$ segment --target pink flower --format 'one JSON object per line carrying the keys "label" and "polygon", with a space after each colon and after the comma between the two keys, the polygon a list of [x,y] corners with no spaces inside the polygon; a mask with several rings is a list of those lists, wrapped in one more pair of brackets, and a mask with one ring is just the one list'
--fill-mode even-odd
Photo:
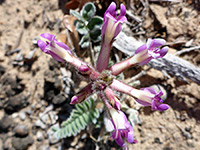
{"label": "pink flower", "polygon": [[[165,104],[163,104],[163,100],[160,98],[163,94],[163,92],[162,91],[156,92],[153,88],[149,87],[145,88],[143,88],[142,87],[141,92],[136,91],[134,92],[138,92],[131,95],[136,95],[134,96],[138,98],[134,99],[139,103],[144,106],[151,106],[152,108],[152,110],[156,110],[163,111],[168,109],[169,107],[169,105]],[[132,93],[135,91],[133,89]]]}
{"label": "pink flower", "polygon": [[124,5],[122,3],[120,7],[121,10],[119,15],[117,17],[117,12],[115,11],[116,7],[116,5],[113,1],[108,8],[104,15],[104,24],[103,24],[101,33],[102,35],[102,44],[100,54],[99,54],[96,67],[99,72],[101,72],[106,69],[107,69],[108,65],[110,52],[111,46],[112,43],[114,39],[119,33],[122,29],[122,23],[127,21],[126,16],[126,9]]}
{"label": "pink flower", "polygon": [[70,48],[68,46],[61,42],[58,42],[55,38],[55,36],[48,33],[45,33],[41,34],[41,37],[45,39],[46,40],[46,44],[43,40],[38,40],[37,43],[39,47],[43,52],[48,54],[52,56],[55,60],[62,62],[66,61],[64,60],[66,59],[70,59],[70,60],[72,59],[71,55],[72,55]]}
{"label": "pink flower", "polygon": [[163,95],[162,91],[160,91],[157,93],[153,88],[149,87],[141,89],[136,89],[126,84],[115,79],[114,79],[111,85],[110,85],[113,90],[117,90],[117,91],[125,93],[135,98],[135,100],[139,103],[144,106],[151,106],[152,108],[152,110],[156,110],[163,111],[168,109],[169,107],[169,105],[165,104],[163,104],[163,100],[159,97]]}
{"label": "pink flower", "polygon": [[147,64],[150,60],[154,58],[155,59],[160,58],[165,56],[168,51],[169,48],[166,46],[162,48],[159,47],[163,46],[166,42],[164,39],[160,39],[158,38],[156,39],[148,39],[147,44],[145,44],[140,47],[136,50],[135,55],[134,57],[137,58],[136,61],[139,65],[143,65]]}
{"label": "pink flower", "polygon": [[113,75],[117,75],[122,72],[126,69],[136,64],[143,65],[147,64],[150,60],[155,59],[157,59],[165,56],[168,51],[169,48],[166,46],[162,48],[159,48],[162,46],[167,42],[163,39],[148,39],[147,43],[143,45],[138,48],[133,56],[110,67],[109,70],[111,70]]}
{"label": "pink flower", "polygon": [[107,41],[108,43],[112,41],[119,33],[122,30],[121,23],[126,22],[127,22],[127,19],[125,15],[126,15],[126,9],[124,5],[122,3],[120,6],[120,11],[121,9],[119,16],[117,16],[117,12],[115,11],[116,7],[116,4],[113,2],[112,2],[106,11],[104,15],[104,23],[102,29],[102,38],[104,38],[106,43]]}
{"label": "pink flower", "polygon": [[134,143],[137,141],[134,138],[134,134],[132,126],[130,124],[127,119],[125,114],[122,111],[116,110],[113,108],[112,107],[109,111],[111,118],[108,123],[109,125],[110,123],[110,127],[112,130],[113,131],[111,136],[116,142],[119,146],[124,147],[126,146],[126,141],[130,143]]}

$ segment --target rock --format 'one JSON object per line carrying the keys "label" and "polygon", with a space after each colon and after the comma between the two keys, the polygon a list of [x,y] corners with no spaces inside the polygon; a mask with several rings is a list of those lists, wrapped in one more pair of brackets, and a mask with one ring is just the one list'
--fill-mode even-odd
{"label": "rock", "polygon": [[17,125],[14,129],[15,135],[17,136],[24,137],[28,135],[29,131],[28,127],[25,125]]}
{"label": "rock", "polygon": [[157,138],[154,138],[154,142],[160,144],[162,144],[162,142],[161,142],[159,137],[155,137]]}
{"label": "rock", "polygon": [[56,137],[52,134],[50,135],[49,136],[49,143],[51,144],[55,144],[59,142],[59,139],[55,138]]}
{"label": "rock", "polygon": [[9,129],[12,128],[14,123],[13,124],[13,119],[9,116],[8,115],[4,115],[4,116],[0,121],[0,133],[3,132],[8,132]]}
{"label": "rock", "polygon": [[21,112],[19,113],[19,117],[23,122],[26,118],[26,116],[25,112]]}
{"label": "rock", "polygon": [[57,124],[53,125],[47,132],[50,145],[51,144],[55,144],[60,141],[58,140],[60,139],[55,138],[54,134],[54,130],[53,132],[52,128],[59,129],[59,124]]}
{"label": "rock", "polygon": [[55,124],[57,122],[58,118],[58,115],[57,117],[56,112],[52,111],[51,111],[48,113],[51,120],[51,124]]}
{"label": "rock", "polygon": [[32,115],[33,111],[31,109],[27,109],[25,112],[29,115]]}
{"label": "rock", "polygon": [[66,101],[66,99],[64,95],[60,93],[61,94],[59,94],[55,96],[54,97],[52,103],[53,101],[53,104],[57,105],[61,104]]}
{"label": "rock", "polygon": [[39,116],[42,122],[46,124],[49,123],[48,119],[49,121],[49,117],[47,113],[46,114],[42,113],[40,113]]}
{"label": "rock", "polygon": [[40,131],[38,131],[36,135],[38,141],[42,141],[43,139],[43,133]]}
{"label": "rock", "polygon": [[4,150],[10,150],[12,147],[12,139],[11,138],[7,138],[5,141],[3,146]]}
{"label": "rock", "polygon": [[29,146],[33,144],[34,142],[33,138],[30,136],[28,136],[24,138],[20,138],[14,137],[12,140],[12,146],[17,150],[26,150]]}
{"label": "rock", "polygon": [[37,120],[35,123],[36,128],[37,127],[40,127],[42,129],[46,129],[46,125],[40,120]]}
{"label": "rock", "polygon": [[22,92],[21,94],[19,94],[15,96],[9,98],[8,101],[7,106],[5,108],[6,111],[10,113],[18,111],[26,106],[27,106],[28,103],[27,98]]}

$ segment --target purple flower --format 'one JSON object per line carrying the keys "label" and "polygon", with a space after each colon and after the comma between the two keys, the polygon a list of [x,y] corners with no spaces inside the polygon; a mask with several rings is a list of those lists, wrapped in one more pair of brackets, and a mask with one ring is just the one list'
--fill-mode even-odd
{"label": "purple flower", "polygon": [[116,4],[113,2],[112,2],[106,11],[104,15],[104,23],[102,29],[102,38],[105,38],[106,42],[111,42],[111,40],[112,40],[118,35],[121,30],[122,29],[121,24],[122,23],[127,21],[127,19],[125,15],[126,15],[126,9],[124,5],[122,3],[120,6],[120,10],[121,10],[119,15],[117,17],[117,12],[115,11],[116,7]]}
{"label": "purple flower", "polygon": [[110,51],[113,40],[119,33],[122,29],[122,23],[127,21],[127,18],[125,17],[126,13],[126,9],[124,5],[122,3],[120,7],[121,10],[119,15],[117,17],[117,12],[115,11],[116,7],[116,4],[113,2],[112,2],[106,11],[104,15],[104,24],[103,24],[101,33],[102,35],[102,44],[99,56],[98,57],[97,63],[96,67],[99,72],[101,72],[106,69],[107,69],[109,60]]}
{"label": "purple flower", "polygon": [[156,110],[163,111],[168,109],[169,107],[169,105],[165,104],[163,104],[163,100],[160,98],[163,94],[162,90],[157,93],[153,88],[149,87],[146,88],[142,88],[140,91],[136,89],[132,90],[131,93],[134,97],[136,97],[135,101],[136,100],[139,103],[144,106],[151,106],[152,108],[152,110]]}
{"label": "purple flower", "polygon": [[39,35],[47,41],[45,42],[42,40],[38,40],[37,43],[40,49],[44,52],[50,55],[56,60],[62,62],[66,61],[64,60],[67,59],[69,60],[67,61],[73,61],[70,59],[72,59],[71,55],[72,55],[70,48],[68,46],[61,42],[58,42],[55,38],[55,36],[48,33],[42,33],[44,34]]}
{"label": "purple flower", "polygon": [[111,116],[111,120],[108,121],[108,123],[113,132],[112,133],[111,137],[114,139],[119,146],[124,147],[126,146],[124,140],[128,141],[130,143],[134,143],[137,141],[135,140],[134,139],[134,135],[132,126],[130,124],[127,119],[125,114],[122,111],[116,110],[113,108],[112,107],[109,111]]}
{"label": "purple flower", "polygon": [[166,46],[162,48],[159,48],[162,46],[167,42],[163,39],[156,38],[158,39],[148,39],[147,43],[143,45],[136,50],[135,55],[132,59],[132,61],[136,61],[134,62],[140,64],[138,65],[143,65],[147,64],[150,60],[154,58],[155,59],[160,58],[165,56],[168,51],[169,48]]}
{"label": "purple flower", "polygon": [[166,104],[163,104],[163,100],[159,97],[163,95],[162,91],[160,91],[157,93],[153,88],[149,87],[141,89],[136,89],[122,82],[115,79],[114,79],[111,85],[110,85],[113,90],[117,90],[117,91],[125,93],[135,98],[136,101],[144,106],[152,106],[152,110],[158,110],[163,111],[168,109],[170,107]]}
{"label": "purple flower", "polygon": [[159,48],[162,46],[167,42],[163,39],[148,39],[147,44],[145,44],[140,47],[136,50],[135,55],[127,59],[115,64],[108,69],[111,70],[111,71],[113,75],[117,75],[122,72],[126,69],[136,64],[143,65],[147,64],[151,59],[155,59],[160,58],[164,56],[165,56],[168,51],[169,48],[166,46],[162,48]]}

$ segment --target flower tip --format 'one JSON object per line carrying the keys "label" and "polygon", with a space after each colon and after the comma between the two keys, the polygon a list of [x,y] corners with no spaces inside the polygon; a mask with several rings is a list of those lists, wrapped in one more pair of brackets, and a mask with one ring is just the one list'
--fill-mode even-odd
{"label": "flower tip", "polygon": [[43,33],[40,35],[43,39],[44,38],[50,41],[54,38],[55,38],[55,35],[54,35],[47,33]]}
{"label": "flower tip", "polygon": [[154,38],[154,42],[157,44],[164,45],[166,42],[166,40],[160,38],[156,38],[155,40]]}
{"label": "flower tip", "polygon": [[43,51],[45,50],[46,44],[45,42],[41,40],[37,40],[37,44],[39,48]]}
{"label": "flower tip", "polygon": [[86,73],[90,70],[88,66],[86,65],[81,65],[78,69],[80,72],[85,73]]}
{"label": "flower tip", "polygon": [[169,48],[170,47],[167,46],[163,47],[160,51],[160,56],[163,57],[166,55],[169,49]]}
{"label": "flower tip", "polygon": [[120,12],[121,10],[120,14],[121,16],[125,16],[126,14],[126,8],[124,4],[122,3],[120,6]]}
{"label": "flower tip", "polygon": [[170,106],[166,104],[161,104],[156,108],[160,111],[164,111],[170,108]]}
{"label": "flower tip", "polygon": [[71,104],[77,104],[78,102],[78,97],[77,96],[73,96],[71,99],[70,105]]}
{"label": "flower tip", "polygon": [[115,14],[116,4],[115,2],[112,2],[107,9],[105,15],[108,11],[109,13],[114,15]]}

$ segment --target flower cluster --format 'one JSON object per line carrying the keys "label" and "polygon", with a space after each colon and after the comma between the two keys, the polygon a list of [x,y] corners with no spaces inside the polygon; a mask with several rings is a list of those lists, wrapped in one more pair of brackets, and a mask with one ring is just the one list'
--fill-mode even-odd
{"label": "flower cluster", "polygon": [[168,51],[168,47],[163,47],[165,40],[161,39],[148,39],[147,43],[138,48],[133,56],[108,68],[109,56],[112,43],[115,38],[119,33],[122,29],[121,24],[127,21],[125,14],[126,14],[126,10],[125,6],[121,3],[121,12],[117,17],[116,5],[113,1],[108,8],[104,15],[104,23],[102,29],[102,43],[100,52],[96,64],[96,68],[84,62],[75,56],[67,45],[56,40],[54,35],[46,33],[41,34],[41,37],[46,41],[38,40],[38,45],[43,52],[48,54],[52,56],[55,60],[68,63],[75,67],[80,74],[82,74],[90,80],[89,84],[80,91],[77,95],[73,96],[71,100],[71,104],[76,104],[82,102],[89,96],[93,93],[97,93],[101,98],[105,105],[109,113],[110,119],[106,122],[111,125],[112,133],[111,137],[115,140],[117,144],[127,149],[126,143],[137,143],[134,137],[133,128],[128,121],[126,116],[121,110],[120,98],[116,95],[115,91],[121,92],[129,95],[135,98],[138,103],[144,106],[151,106],[153,110],[165,111],[170,107],[166,104],[163,104],[163,100],[159,97],[163,95],[162,91],[158,92],[151,88],[136,89],[116,79],[116,75],[117,75],[126,69],[136,64],[141,65],[147,64],[151,59],[155,59],[163,57]]}

